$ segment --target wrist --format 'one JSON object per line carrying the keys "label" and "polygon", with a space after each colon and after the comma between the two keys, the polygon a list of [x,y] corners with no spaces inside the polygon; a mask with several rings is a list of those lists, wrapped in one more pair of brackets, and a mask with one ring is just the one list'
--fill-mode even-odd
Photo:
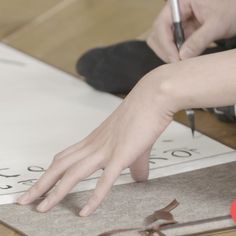
{"label": "wrist", "polygon": [[147,75],[152,82],[153,80],[154,87],[158,87],[158,92],[162,94],[168,105],[168,109],[174,113],[180,110],[194,108],[202,108],[224,106],[236,104],[236,97],[235,93],[236,89],[236,82],[235,78],[236,70],[235,65],[236,53],[236,49],[224,52],[208,55],[198,57],[175,63],[165,65],[151,72]]}
{"label": "wrist", "polygon": [[169,71],[170,67],[169,64],[158,67],[143,77],[143,79],[139,82],[143,86],[147,87],[147,90],[150,96],[150,98],[154,104],[152,105],[158,109],[158,110],[155,112],[160,113],[160,109],[162,109],[164,113],[171,117],[177,112],[181,109],[180,102],[177,96],[176,90],[173,87],[173,85],[170,76],[171,78],[171,74]]}

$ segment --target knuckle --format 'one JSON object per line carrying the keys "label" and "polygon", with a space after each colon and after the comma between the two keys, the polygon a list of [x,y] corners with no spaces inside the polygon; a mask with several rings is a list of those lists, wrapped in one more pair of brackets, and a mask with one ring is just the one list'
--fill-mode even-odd
{"label": "knuckle", "polygon": [[63,153],[64,152],[59,152],[61,153],[56,154],[53,159],[53,163],[54,162],[60,159],[61,157],[62,159]]}
{"label": "knuckle", "polygon": [[80,179],[83,179],[83,175],[84,171],[78,171],[74,168],[70,168],[72,169],[67,170],[64,175],[64,178],[70,182],[71,183],[75,183],[76,185],[77,181],[78,183]]}
{"label": "knuckle", "polygon": [[56,169],[62,166],[63,166],[64,159],[63,158],[59,158],[55,156],[56,158],[55,157],[52,163],[51,168],[56,168]]}

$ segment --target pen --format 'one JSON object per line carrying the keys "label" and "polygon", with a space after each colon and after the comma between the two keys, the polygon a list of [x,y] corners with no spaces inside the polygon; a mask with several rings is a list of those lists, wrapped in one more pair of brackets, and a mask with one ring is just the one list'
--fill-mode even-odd
{"label": "pen", "polygon": [[[179,51],[185,40],[185,38],[181,20],[180,9],[178,0],[170,0],[171,8],[172,12],[172,16],[174,29],[174,34],[176,45]],[[194,110],[190,109],[186,109],[185,111],[188,118],[189,124],[190,125],[193,137],[194,137],[195,127],[195,115]]]}

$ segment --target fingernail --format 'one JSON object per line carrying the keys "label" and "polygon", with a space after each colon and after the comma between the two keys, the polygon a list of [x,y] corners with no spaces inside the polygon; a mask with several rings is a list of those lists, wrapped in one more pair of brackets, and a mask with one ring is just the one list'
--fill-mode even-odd
{"label": "fingernail", "polygon": [[183,59],[187,59],[191,57],[192,57],[192,51],[188,48],[184,47],[186,48],[182,48],[180,51],[180,57],[183,61]]}
{"label": "fingernail", "polygon": [[48,202],[47,198],[45,199],[38,205],[37,210],[41,212],[43,212],[47,210]]}
{"label": "fingernail", "polygon": [[27,192],[21,196],[17,199],[17,203],[22,204],[23,205],[28,203],[29,201],[29,196],[30,196],[28,192]]}
{"label": "fingernail", "polygon": [[89,215],[90,213],[90,208],[87,204],[80,212],[79,215],[83,217],[85,217]]}

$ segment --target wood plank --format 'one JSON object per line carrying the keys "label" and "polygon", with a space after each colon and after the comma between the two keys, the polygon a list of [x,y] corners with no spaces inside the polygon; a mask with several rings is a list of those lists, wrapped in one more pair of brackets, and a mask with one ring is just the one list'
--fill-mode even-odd
{"label": "wood plank", "polygon": [[36,17],[41,14],[46,10],[54,6],[62,0],[39,0],[41,1],[35,0],[1,0],[0,3],[0,39],[5,37],[21,27],[29,22]]}
{"label": "wood plank", "polygon": [[44,21],[34,21],[29,25],[21,30],[16,32],[4,39],[5,42],[50,64],[52,64],[70,73],[76,73],[74,68],[77,58],[86,50],[98,46],[107,45],[116,42],[135,38],[150,27],[160,8],[163,4],[163,1],[149,0],[150,1],[142,0],[80,0],[75,1],[71,0],[71,4],[67,5],[64,9],[48,16],[44,18]]}
{"label": "wood plank", "polygon": [[22,233],[15,231],[17,230],[12,229],[4,224],[1,224],[0,222],[0,235],[3,236],[23,236],[23,234],[20,234]]}

